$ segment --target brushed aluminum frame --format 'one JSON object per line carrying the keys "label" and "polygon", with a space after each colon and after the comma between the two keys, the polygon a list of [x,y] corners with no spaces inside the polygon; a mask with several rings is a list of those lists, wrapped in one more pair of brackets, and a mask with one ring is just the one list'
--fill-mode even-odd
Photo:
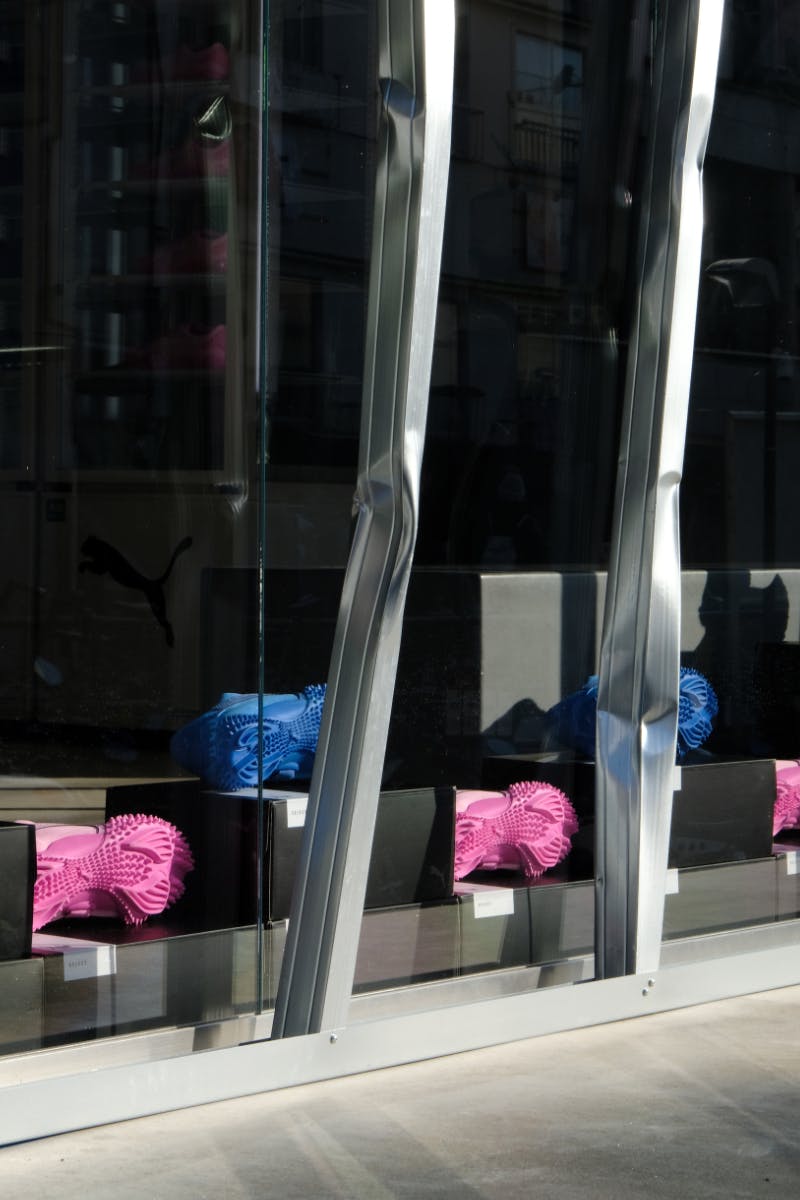
{"label": "brushed aluminum frame", "polygon": [[454,67],[455,14],[453,0],[380,0],[378,61],[382,93],[367,322],[359,472],[356,495],[357,524],[345,576],[301,854],[273,1024],[274,1039],[344,1025],[350,1001],[369,862],[399,654],[404,604],[418,525],[420,471],[426,423],[448,179]]}
{"label": "brushed aluminum frame", "polygon": [[[273,1014],[269,1011],[257,1016],[248,1015],[209,1024],[155,1030],[36,1051],[26,1051],[0,1057],[0,1112],[9,1089],[59,1077],[79,1077],[84,1072],[147,1064],[269,1039]],[[535,1007],[541,989],[586,982],[581,992],[589,1006],[593,1003],[593,955],[584,955],[540,965],[487,971],[467,976],[359,994],[351,999],[348,1015],[349,1025],[387,1020],[479,1002],[487,1003],[513,995],[527,995]],[[671,940],[663,946],[662,965],[666,968],[681,966],[705,970],[721,959],[734,964],[746,957],[752,965],[760,962],[756,956],[768,951],[791,953],[800,942],[800,919],[787,920]],[[759,969],[750,980],[738,979],[736,994],[774,986],[769,976],[763,977]],[[786,981],[800,984],[800,972]]]}
{"label": "brushed aluminum frame", "polygon": [[638,264],[639,288],[628,362],[612,548],[601,651],[597,722],[597,970],[601,978],[657,969],[659,962],[675,769],[680,622],[680,561],[678,506],[692,362],[702,234],[702,165],[711,122],[724,0],[668,0],[661,8],[653,105],[656,113],[646,191],[642,198],[643,235]]}
{"label": "brushed aluminum frame", "polygon": [[341,1032],[321,1032],[301,1037],[259,1042],[160,1060],[109,1066],[98,1043],[93,1069],[0,1087],[0,1145],[14,1142],[357,1073],[668,1010],[800,983],[800,943],[790,944],[703,962],[664,967],[656,979],[647,973],[542,989],[534,1002],[527,991],[456,1004],[446,1010],[433,1009],[382,1019],[357,1021]]}

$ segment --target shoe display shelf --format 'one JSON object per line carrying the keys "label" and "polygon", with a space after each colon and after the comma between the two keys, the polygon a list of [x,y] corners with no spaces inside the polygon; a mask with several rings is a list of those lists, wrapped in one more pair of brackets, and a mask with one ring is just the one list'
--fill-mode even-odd
{"label": "shoe display shelf", "polygon": [[766,858],[669,870],[664,922],[664,937],[666,941],[794,919],[800,916],[800,877],[797,870],[799,844],[784,840],[775,844],[773,854]]}
{"label": "shoe display shelf", "polygon": [[[34,936],[34,958],[0,964],[4,1040],[0,1053],[10,1055],[21,1049],[151,1030],[234,1020],[255,1010],[255,927],[249,926],[186,933],[155,917],[137,929],[111,921],[62,921]],[[503,969],[535,969],[538,987],[593,975],[594,883],[545,877],[529,887],[507,876],[503,879],[459,884],[452,899],[368,910],[363,917],[354,989],[359,999],[409,984],[418,985]],[[665,920],[666,955],[680,957],[682,939],[800,916],[800,887],[794,850],[783,849],[767,860],[680,870],[678,891],[668,896]],[[284,919],[263,929],[263,998],[267,1009],[275,1000],[288,924]],[[520,985],[533,986],[533,976],[523,974]]]}
{"label": "shoe display shelf", "polygon": [[[254,926],[185,933],[154,918],[135,930],[110,921],[59,922],[34,935],[34,958],[41,975],[41,1045],[49,1046],[91,1038],[232,1020],[254,1012],[256,1000]],[[593,888],[589,882],[569,889],[558,883],[531,887],[463,885],[456,896],[435,902],[370,909],[363,914],[353,993],[358,996],[503,969],[537,967],[541,985],[590,976],[592,970]],[[283,919],[262,930],[263,1002],[268,1009],[275,1001],[288,925]],[[0,1048],[13,1054],[13,1045]]]}

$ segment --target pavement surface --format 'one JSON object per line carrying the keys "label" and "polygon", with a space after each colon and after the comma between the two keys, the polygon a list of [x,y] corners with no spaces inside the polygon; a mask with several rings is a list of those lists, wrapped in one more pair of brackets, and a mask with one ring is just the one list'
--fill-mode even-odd
{"label": "pavement surface", "polygon": [[800,1185],[800,986],[502,1046],[436,1060],[29,1142],[0,1150],[0,1198],[26,1200],[36,1194],[67,1200],[242,1200],[265,1197],[287,1200],[389,1200],[430,1196],[463,1200],[541,1197],[551,1200],[703,1200],[798,1195]]}

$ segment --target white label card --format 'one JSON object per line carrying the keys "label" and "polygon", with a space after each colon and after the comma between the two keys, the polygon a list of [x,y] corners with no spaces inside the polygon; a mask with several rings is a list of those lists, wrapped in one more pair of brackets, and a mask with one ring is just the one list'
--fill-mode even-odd
{"label": "white label card", "polygon": [[303,827],[305,823],[308,798],[307,796],[299,796],[287,801],[287,827],[292,828]]}
{"label": "white label card", "polygon": [[476,892],[473,896],[473,911],[475,919],[505,915],[514,915],[514,892],[510,889],[496,889],[485,892]]}
{"label": "white label card", "polygon": [[64,953],[63,960],[64,978],[65,982],[70,981],[107,976],[116,974],[116,946],[106,944],[91,948],[86,948],[78,950],[69,950]]}
{"label": "white label card", "polygon": [[674,868],[667,871],[665,894],[667,895],[679,893],[679,870]]}
{"label": "white label card", "polygon": [[796,875],[798,872],[798,851],[787,851],[785,855],[786,867],[786,875]]}

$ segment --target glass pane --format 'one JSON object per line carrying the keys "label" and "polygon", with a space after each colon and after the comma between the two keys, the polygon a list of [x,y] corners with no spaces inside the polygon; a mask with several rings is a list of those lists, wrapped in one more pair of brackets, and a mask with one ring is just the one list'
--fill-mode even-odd
{"label": "glass pane", "polygon": [[[261,5],[240,0],[68,0],[37,4],[0,3],[0,369],[0,490],[2,497],[0,823],[0,971],[0,1052],[252,1014],[258,1002],[256,904],[261,867],[256,803],[244,799],[223,809],[208,791],[209,726],[179,734],[220,699],[220,655],[230,658],[224,689],[255,692],[259,645],[236,661],[218,630],[257,610],[262,419],[260,398],[262,52]],[[217,583],[220,571],[243,581],[233,600]],[[253,696],[248,729],[258,720]]]}
{"label": "glass pane", "polygon": [[[344,573],[350,546],[357,471],[378,112],[377,11],[371,0],[288,0],[270,5],[268,60],[270,65],[268,190],[267,469],[263,655],[266,849],[263,910],[268,925],[263,978],[265,1006],[274,1002],[279,979],[296,869],[304,835],[307,798]],[[213,578],[221,599],[215,665],[217,688],[226,690],[238,662],[252,665],[258,630],[257,609],[242,611],[242,599],[252,594],[253,580],[239,571],[222,569]],[[285,770],[275,758],[286,745]]]}
{"label": "glass pane", "polygon": [[795,3],[726,6],[721,66],[705,171],[705,233],[681,511],[683,570],[682,665],[702,676],[703,706],[689,708],[694,677],[684,672],[685,722],[696,730],[684,749],[681,791],[675,795],[670,864],[674,872],[666,903],[665,938],[780,920],[800,914],[793,859],[800,833],[800,619],[800,549],[796,452],[800,447],[797,322],[797,231],[800,212],[800,163],[793,134],[800,104],[800,14]]}
{"label": "glass pane", "polygon": [[448,208],[421,494],[420,530],[406,609],[398,675],[355,983],[357,992],[508,967],[561,963],[553,972],[531,972],[529,986],[591,976],[594,941],[594,692],[608,558],[630,308],[644,107],[649,77],[647,49],[637,38],[634,6],[571,4],[500,6],[461,1],[457,6],[455,100]]}

